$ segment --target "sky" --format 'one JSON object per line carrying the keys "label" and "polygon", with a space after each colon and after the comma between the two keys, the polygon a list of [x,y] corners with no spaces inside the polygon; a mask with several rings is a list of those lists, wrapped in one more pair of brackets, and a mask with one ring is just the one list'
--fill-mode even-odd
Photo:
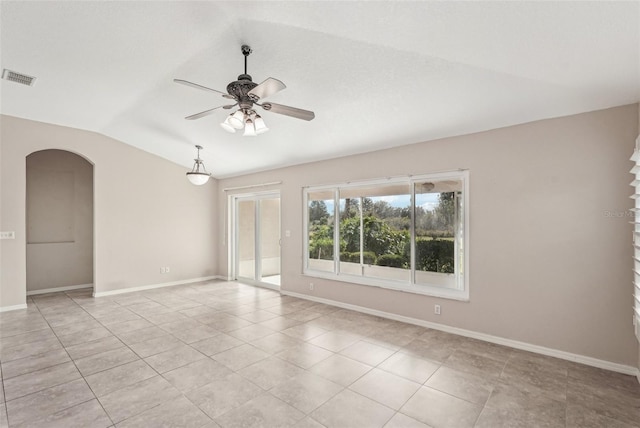
{"label": "sky", "polygon": [[[438,197],[439,193],[425,193],[421,194],[416,194],[416,201],[418,206],[420,206],[427,211],[433,211],[438,204]],[[410,195],[391,195],[387,196],[373,197],[373,201],[383,200],[389,203],[391,206],[401,208],[406,207],[410,205]],[[325,200],[328,212],[332,213],[334,209],[334,200]]]}

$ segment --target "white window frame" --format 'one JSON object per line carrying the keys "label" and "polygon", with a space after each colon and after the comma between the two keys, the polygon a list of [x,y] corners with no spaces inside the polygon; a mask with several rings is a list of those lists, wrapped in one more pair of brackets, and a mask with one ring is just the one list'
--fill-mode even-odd
{"label": "white window frame", "polygon": [[630,172],[634,175],[634,180],[630,184],[634,190],[633,194],[629,197],[634,200],[634,207],[627,213],[631,220],[630,222],[633,227],[632,241],[633,245],[633,290],[633,323],[636,337],[640,343],[640,220],[638,220],[640,213],[640,135],[636,140],[634,151],[630,159],[634,164]]}
{"label": "white window frame", "polygon": [[[304,250],[303,263],[303,275],[318,278],[378,287],[412,293],[464,301],[469,301],[469,249],[470,245],[469,234],[470,215],[469,202],[469,170],[463,170],[409,176],[395,177],[384,179],[377,179],[318,186],[303,187],[303,246]],[[339,189],[368,186],[408,183],[411,194],[411,204],[413,208],[415,197],[415,183],[427,181],[440,181],[448,179],[462,180],[463,189],[462,202],[464,219],[463,226],[463,265],[462,280],[463,288],[447,288],[440,286],[415,283],[415,254],[414,211],[412,207],[410,236],[411,242],[410,281],[405,281],[359,276],[346,274],[339,271],[339,222],[334,223],[334,267],[333,272],[315,270],[309,267],[309,254],[308,217],[309,193],[325,191],[333,191],[334,199],[334,208],[333,219],[338,219],[340,207],[340,198]],[[456,264],[456,274],[460,267]]]}

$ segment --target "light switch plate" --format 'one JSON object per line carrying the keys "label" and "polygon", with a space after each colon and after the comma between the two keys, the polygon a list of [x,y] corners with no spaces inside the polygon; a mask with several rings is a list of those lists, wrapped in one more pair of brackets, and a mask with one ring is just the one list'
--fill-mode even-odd
{"label": "light switch plate", "polygon": [[15,239],[15,232],[13,231],[2,231],[4,232],[0,232],[0,239]]}

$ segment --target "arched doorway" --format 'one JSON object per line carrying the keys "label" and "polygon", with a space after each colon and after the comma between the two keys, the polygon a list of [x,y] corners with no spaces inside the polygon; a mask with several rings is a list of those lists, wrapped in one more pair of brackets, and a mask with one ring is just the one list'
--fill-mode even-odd
{"label": "arched doorway", "polygon": [[26,286],[28,295],[93,287],[94,279],[94,248],[93,165],[82,157],[68,151],[51,149],[34,152],[26,157]]}

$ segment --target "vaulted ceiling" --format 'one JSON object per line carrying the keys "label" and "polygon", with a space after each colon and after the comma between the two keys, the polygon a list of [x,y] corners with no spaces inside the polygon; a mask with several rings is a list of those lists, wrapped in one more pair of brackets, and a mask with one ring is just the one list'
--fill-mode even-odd
{"label": "vaulted ceiling", "polygon": [[[201,154],[213,176],[221,177],[318,160],[638,102],[640,98],[640,2],[324,2],[275,2],[213,1],[139,2],[1,1],[1,67],[37,77],[32,88],[3,80],[0,95],[0,113],[98,132],[190,168],[197,143],[205,148]],[[227,133],[219,125],[230,111],[222,109],[202,119],[187,122],[184,117],[228,102],[219,95],[175,84],[173,78],[186,79],[221,91],[243,71],[242,43],[253,48],[247,68],[256,83],[273,76],[288,86],[268,100],[315,111],[316,117],[311,123],[268,112],[261,113],[271,131],[254,138]]]}

